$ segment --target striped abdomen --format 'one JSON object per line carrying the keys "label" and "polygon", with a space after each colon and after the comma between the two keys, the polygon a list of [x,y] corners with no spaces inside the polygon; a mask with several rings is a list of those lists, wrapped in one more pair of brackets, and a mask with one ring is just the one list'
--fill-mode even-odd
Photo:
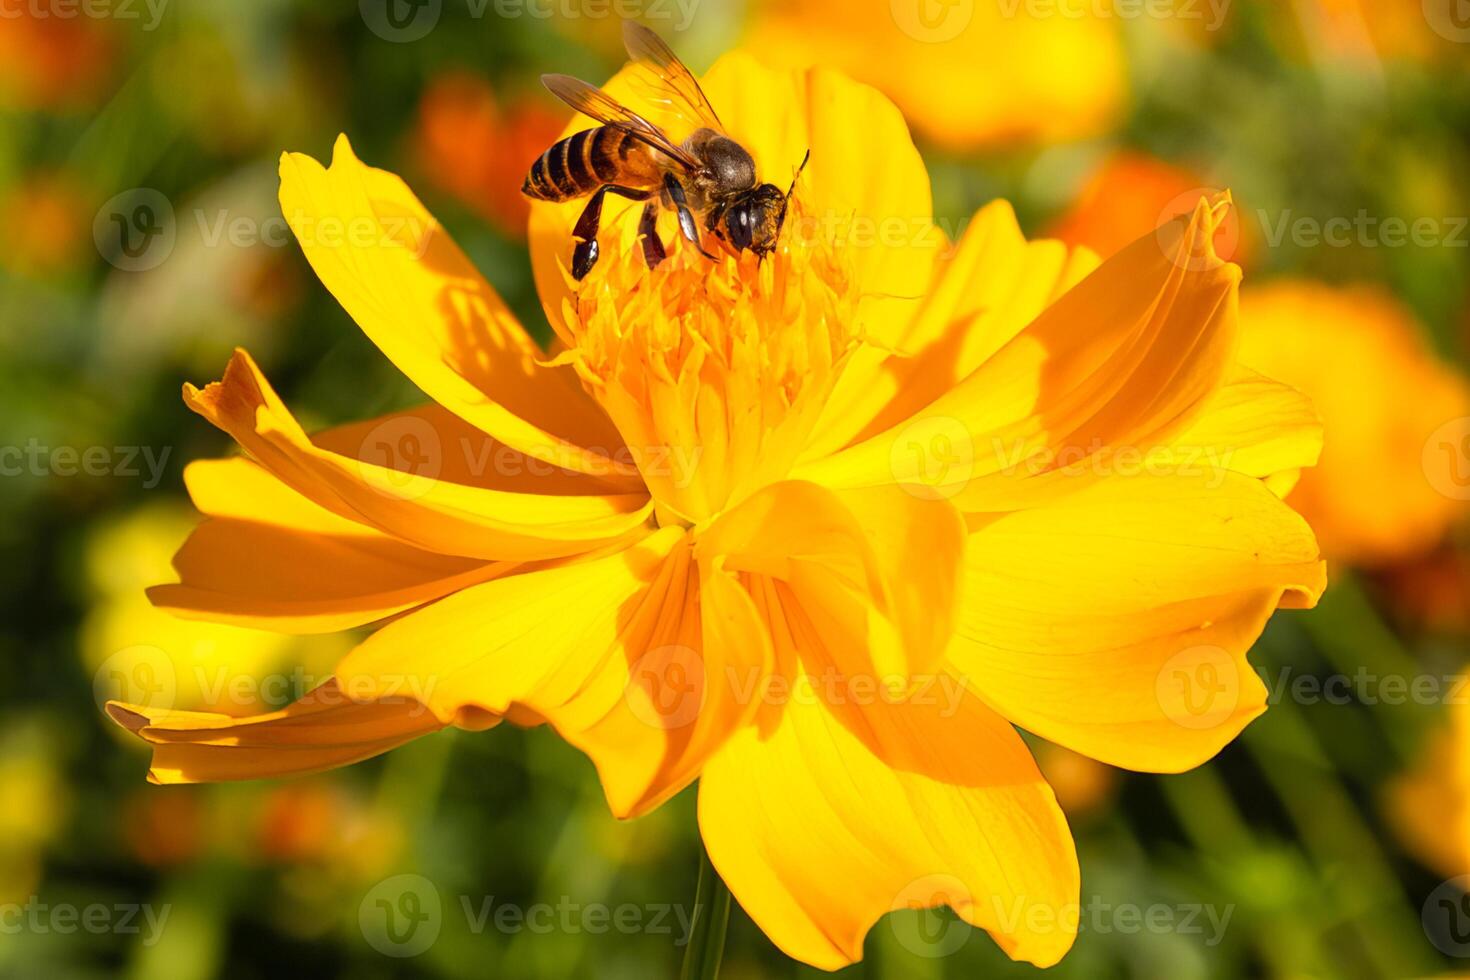
{"label": "striped abdomen", "polygon": [[620,128],[605,126],[580,132],[551,146],[532,166],[522,188],[523,193],[534,199],[558,202],[589,195],[605,184],[641,189],[659,187],[662,177],[653,149]]}

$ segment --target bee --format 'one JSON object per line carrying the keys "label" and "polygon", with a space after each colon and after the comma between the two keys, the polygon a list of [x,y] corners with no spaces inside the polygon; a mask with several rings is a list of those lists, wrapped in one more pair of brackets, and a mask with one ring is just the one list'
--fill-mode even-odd
{"label": "bee", "polygon": [[656,33],[631,21],[624,22],[624,43],[653,101],[698,127],[681,143],[595,86],[568,75],[542,75],[542,83],[564,103],[603,124],[597,128],[581,131],[551,146],[532,165],[521,192],[534,200],[562,202],[591,196],[573,230],[572,275],[580,282],[599,259],[598,233],[605,195],[614,194],[644,205],[638,229],[645,261],[651,270],[667,257],[656,227],[660,208],[676,211],[680,234],[706,258],[715,259],[701,244],[701,227],[712,234],[732,255],[748,249],[761,259],[775,249],[797,181],[811,154],[808,150],[787,192],[770,183],[760,183],[751,153],[729,136],[693,75]]}

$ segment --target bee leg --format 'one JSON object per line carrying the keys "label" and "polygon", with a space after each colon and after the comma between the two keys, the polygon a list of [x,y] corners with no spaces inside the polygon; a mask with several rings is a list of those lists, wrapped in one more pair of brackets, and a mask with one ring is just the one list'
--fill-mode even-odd
{"label": "bee leg", "polygon": [[665,190],[677,211],[680,229],[683,236],[699,250],[702,255],[712,260],[716,258],[703,248],[695,219],[688,205],[684,189],[672,172],[665,172],[664,179]]}
{"label": "bee leg", "polygon": [[649,269],[655,269],[666,257],[666,252],[657,230],[658,203],[651,201],[645,205],[640,221],[639,228],[645,260]]}
{"label": "bee leg", "polygon": [[605,185],[594,193],[574,226],[573,235],[576,244],[573,251],[572,272],[574,278],[579,281],[585,278],[597,262],[600,254],[600,248],[597,237],[600,222],[603,202],[609,187]]}
{"label": "bee leg", "polygon": [[643,201],[651,197],[652,193],[609,184],[601,187],[593,194],[574,227],[573,236],[577,243],[574,249],[572,270],[574,278],[580,281],[589,273],[598,260],[600,253],[598,235],[604,198],[610,192],[634,201]]}

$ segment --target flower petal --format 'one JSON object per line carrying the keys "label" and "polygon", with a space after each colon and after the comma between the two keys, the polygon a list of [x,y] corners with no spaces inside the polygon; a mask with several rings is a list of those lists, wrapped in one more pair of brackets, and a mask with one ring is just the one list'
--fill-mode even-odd
{"label": "flower petal", "polygon": [[[154,604],[182,617],[292,633],[334,632],[376,622],[507,570],[510,564],[437,554],[413,547],[370,527],[334,514],[300,495],[247,457],[197,461],[185,467],[185,482],[196,507],[211,518],[197,528],[173,561],[182,582],[152,587],[148,593]],[[388,418],[394,424],[419,417],[417,413],[406,413]]]}
{"label": "flower petal", "polygon": [[281,157],[281,209],[319,278],[375,344],[430,397],[471,424],[530,455],[579,472],[616,473],[630,480],[637,475],[628,463],[615,461],[622,444],[614,428],[582,389],[571,369],[541,366],[540,351],[495,292],[403,182],[394,175],[361,164],[344,135],[336,143],[330,169],[301,153]]}
{"label": "flower petal", "polygon": [[432,709],[445,721],[469,710],[551,723],[565,739],[585,751],[597,766],[612,811],[621,818],[647,811],[690,783],[706,757],[750,711],[751,698],[738,699],[738,684],[760,685],[769,649],[746,598],[727,582],[700,580],[693,567],[687,535],[679,528],[665,528],[625,552],[598,559],[511,575],[470,588],[389,624],[350,653],[337,670],[344,681],[370,691],[411,671]]}
{"label": "flower petal", "polygon": [[420,701],[397,695],[375,702],[352,701],[334,678],[282,710],[243,719],[204,712],[177,711],[109,702],[106,709],[113,720],[153,746],[153,759],[148,780],[161,784],[190,783],[272,778],[322,771],[368,759],[444,726]]}
{"label": "flower petal", "polygon": [[931,456],[903,450],[921,431],[927,441],[930,426],[942,430],[954,465],[943,466],[941,491],[964,510],[982,510],[996,494],[995,482],[1008,484],[1114,447],[1150,448],[1172,437],[1198,414],[1203,401],[1221,384],[1230,365],[1235,334],[1239,269],[1215,257],[1211,240],[1227,203],[1201,201],[1192,216],[1172,221],[1109,260],[1052,305],[957,386],[906,421],[829,458],[799,466],[794,476],[834,486],[864,486],[898,482],[934,486]]}
{"label": "flower petal", "polygon": [[1315,466],[1321,454],[1324,428],[1309,398],[1295,388],[1270,379],[1246,367],[1237,365],[1228,381],[1205,401],[1197,418],[1155,457],[1153,464],[1171,470],[1192,466],[1201,461],[1264,480],[1280,496],[1284,496],[1302,469]]}
{"label": "flower petal", "polygon": [[1087,249],[1069,249],[1058,241],[1026,241],[1009,203],[997,200],[977,212],[959,243],[943,257],[921,306],[893,343],[897,354],[869,345],[852,356],[828,404],[806,458],[816,459],[841,449],[853,440],[870,437],[910,417],[968,376],[1062,295],[1097,267],[1098,258]]}
{"label": "flower petal", "polygon": [[1325,574],[1312,533],[1303,520],[1257,480],[1223,469],[1195,475],[1121,477],[1099,480],[1046,506],[993,517],[969,538],[959,623],[949,658],[988,703],[1015,724],[1099,761],[1143,771],[1180,772],[1208,760],[1265,708],[1266,691],[1245,656],[1283,597],[1310,606],[1325,587]]}
{"label": "flower petal", "polygon": [[[1010,956],[1045,966],[1057,962],[1071,945],[1077,924],[1066,913],[1076,907],[1080,885],[1074,846],[1063,815],[1020,738],[1008,724],[961,687],[905,700],[862,703],[823,695],[824,685],[816,680],[813,687],[765,708],[759,724],[745,727],[705,764],[697,806],[701,832],[714,866],[752,920],[788,955],[821,969],[836,970],[861,958],[865,933],[889,910],[949,904],[967,922],[987,930]],[[798,620],[772,626],[778,661],[811,660],[815,635]]]}
{"label": "flower petal", "polygon": [[182,617],[290,633],[323,633],[349,629],[382,620],[515,568],[513,563],[441,555],[419,549],[384,535],[347,535],[308,534],[251,522],[211,519],[198,526],[173,560],[181,582],[151,587],[147,592],[153,604]]}
{"label": "flower petal", "polygon": [[952,628],[952,611],[966,531],[962,516],[944,500],[921,499],[894,486],[835,492],[810,483],[787,481],[767,487],[716,520],[700,537],[695,552],[702,564],[717,560],[726,569],[770,577],[789,586],[827,630],[842,634],[845,648],[872,657],[857,669],[876,670],[885,675],[916,675],[931,672],[941,659]]}
{"label": "flower petal", "polygon": [[530,560],[577,554],[639,534],[652,508],[645,495],[577,496],[518,493],[452,482],[429,461],[402,460],[394,449],[366,444],[362,447],[385,463],[333,453],[309,439],[246,352],[237,350],[222,380],[201,390],[186,385],[184,398],[190,407],[236,439],[254,459],[292,489],[340,517],[368,525],[427,551],[489,559]]}

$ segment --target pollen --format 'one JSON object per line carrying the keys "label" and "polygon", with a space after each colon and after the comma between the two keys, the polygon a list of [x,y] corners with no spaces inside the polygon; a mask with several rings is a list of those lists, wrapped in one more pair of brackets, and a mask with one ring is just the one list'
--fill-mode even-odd
{"label": "pollen", "polygon": [[649,270],[638,238],[624,230],[621,248],[609,249],[588,277],[577,285],[566,314],[576,345],[570,356],[586,386],[614,419],[657,502],[659,522],[697,525],[759,488],[784,477],[795,462],[847,358],[859,342],[852,264],[845,251],[794,232],[801,226],[799,202],[795,201],[778,249],[761,260],[748,251],[733,257],[721,249],[713,262],[681,240],[670,244],[668,259]]}

